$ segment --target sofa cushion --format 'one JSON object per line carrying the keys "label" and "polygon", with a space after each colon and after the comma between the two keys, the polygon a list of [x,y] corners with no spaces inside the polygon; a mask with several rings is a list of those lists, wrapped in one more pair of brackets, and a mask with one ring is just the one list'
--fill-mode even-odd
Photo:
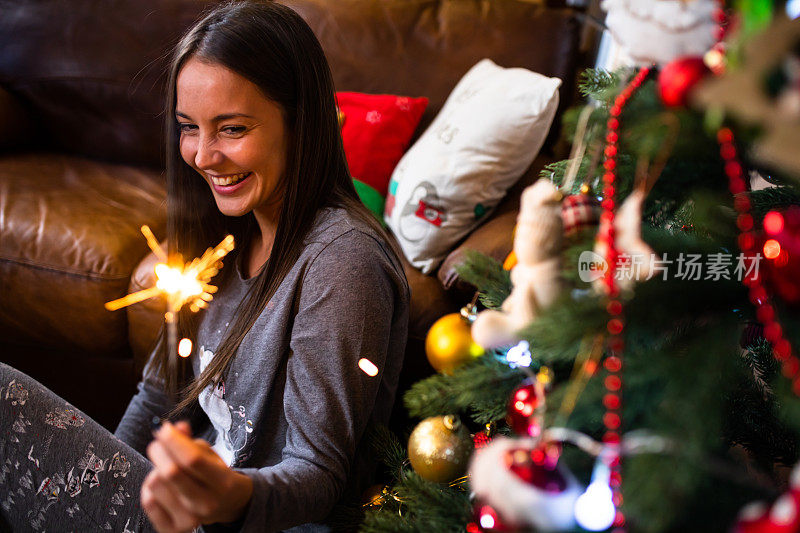
{"label": "sofa cushion", "polygon": [[140,232],[141,225],[148,224],[158,235],[164,231],[166,215],[164,206],[165,190],[162,179],[153,171],[93,162],[69,156],[27,154],[0,158],[0,301],[14,305],[0,305],[0,335],[17,343],[34,343],[42,347],[108,357],[129,356],[125,311],[108,312],[103,303],[125,295],[132,270],[147,251],[146,242]]}
{"label": "sofa cushion", "polygon": [[348,92],[337,92],[337,101],[340,113],[342,139],[349,168],[357,191],[364,204],[382,221],[385,201],[392,172],[408,146],[427,104],[427,99],[392,95],[377,95]]}
{"label": "sofa cushion", "polygon": [[403,157],[393,173],[385,211],[385,220],[398,239],[406,256],[413,265],[427,274],[433,272],[458,241],[480,224],[531,164],[547,137],[558,103],[558,88],[562,81],[520,68],[504,68],[485,58],[471,68],[458,83],[435,120]]}

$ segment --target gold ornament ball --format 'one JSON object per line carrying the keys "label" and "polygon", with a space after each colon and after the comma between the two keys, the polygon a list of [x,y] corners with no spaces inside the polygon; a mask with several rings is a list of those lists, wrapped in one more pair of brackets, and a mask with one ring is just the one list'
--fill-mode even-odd
{"label": "gold ornament ball", "polygon": [[482,355],[485,351],[473,341],[471,334],[471,323],[459,313],[452,313],[442,317],[435,322],[427,334],[425,346],[427,357],[432,367],[438,372],[449,376],[459,367]]}
{"label": "gold ornament ball", "polygon": [[469,459],[473,449],[473,441],[468,430],[460,422],[457,416],[450,415],[427,418],[417,425],[410,437],[408,447],[409,458],[414,471],[423,478],[429,481],[440,483],[449,482],[463,475],[467,468]]}

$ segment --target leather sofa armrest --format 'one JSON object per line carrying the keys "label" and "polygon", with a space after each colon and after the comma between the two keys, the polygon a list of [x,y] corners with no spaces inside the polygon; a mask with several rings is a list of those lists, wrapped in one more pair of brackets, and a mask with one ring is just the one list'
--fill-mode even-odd
{"label": "leather sofa armrest", "polygon": [[18,148],[26,145],[28,141],[32,139],[34,130],[33,122],[22,104],[13,94],[1,87],[0,88],[0,151],[6,151],[13,148]]}
{"label": "leather sofa armrest", "polygon": [[473,286],[460,279],[454,268],[464,261],[467,250],[474,250],[482,253],[502,263],[513,248],[513,231],[516,224],[521,194],[524,189],[538,179],[541,170],[545,165],[557,160],[555,155],[549,154],[539,154],[527,171],[509,191],[491,216],[446,257],[438,271],[437,276],[445,289],[449,292],[454,292],[462,298],[469,299],[475,290]]}

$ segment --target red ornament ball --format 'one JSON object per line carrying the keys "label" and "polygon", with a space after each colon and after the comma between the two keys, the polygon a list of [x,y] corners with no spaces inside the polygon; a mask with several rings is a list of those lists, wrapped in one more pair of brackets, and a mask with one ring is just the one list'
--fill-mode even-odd
{"label": "red ornament ball", "polygon": [[473,435],[473,439],[474,449],[477,450],[485,447],[492,441],[492,437],[490,437],[486,431],[481,431]]}
{"label": "red ornament ball", "polygon": [[536,411],[543,404],[543,388],[541,384],[534,380],[527,380],[512,393],[509,403],[507,414],[507,420],[510,426],[515,433],[522,436],[533,437],[538,437],[541,432],[541,419],[540,412]]}
{"label": "red ornament ball", "polygon": [[560,493],[565,491],[569,484],[567,479],[562,473],[556,460],[542,448],[536,448],[532,450],[526,449],[511,450],[508,454],[506,460],[509,469],[525,482],[547,493]]}
{"label": "red ornament ball", "polygon": [[697,83],[711,72],[704,62],[702,57],[692,56],[686,56],[677,59],[666,65],[658,75],[657,86],[658,92],[663,103],[669,107],[682,107],[686,105],[689,93]]}
{"label": "red ornament ball", "polygon": [[565,237],[570,238],[580,233],[584,229],[596,226],[600,223],[601,207],[599,201],[590,195],[581,193],[567,196],[563,199],[561,213],[563,225],[563,232]]}

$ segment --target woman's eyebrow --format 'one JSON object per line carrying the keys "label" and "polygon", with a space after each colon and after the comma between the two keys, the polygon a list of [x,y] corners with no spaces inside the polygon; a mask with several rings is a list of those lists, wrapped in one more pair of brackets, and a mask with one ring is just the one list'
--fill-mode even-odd
{"label": "woman's eyebrow", "polygon": [[[215,116],[212,120],[216,122],[226,120],[233,118],[248,118],[252,119],[256,118],[248,114],[240,113],[228,113]],[[190,120],[192,119],[186,114],[179,111],[175,111],[176,116]]]}

